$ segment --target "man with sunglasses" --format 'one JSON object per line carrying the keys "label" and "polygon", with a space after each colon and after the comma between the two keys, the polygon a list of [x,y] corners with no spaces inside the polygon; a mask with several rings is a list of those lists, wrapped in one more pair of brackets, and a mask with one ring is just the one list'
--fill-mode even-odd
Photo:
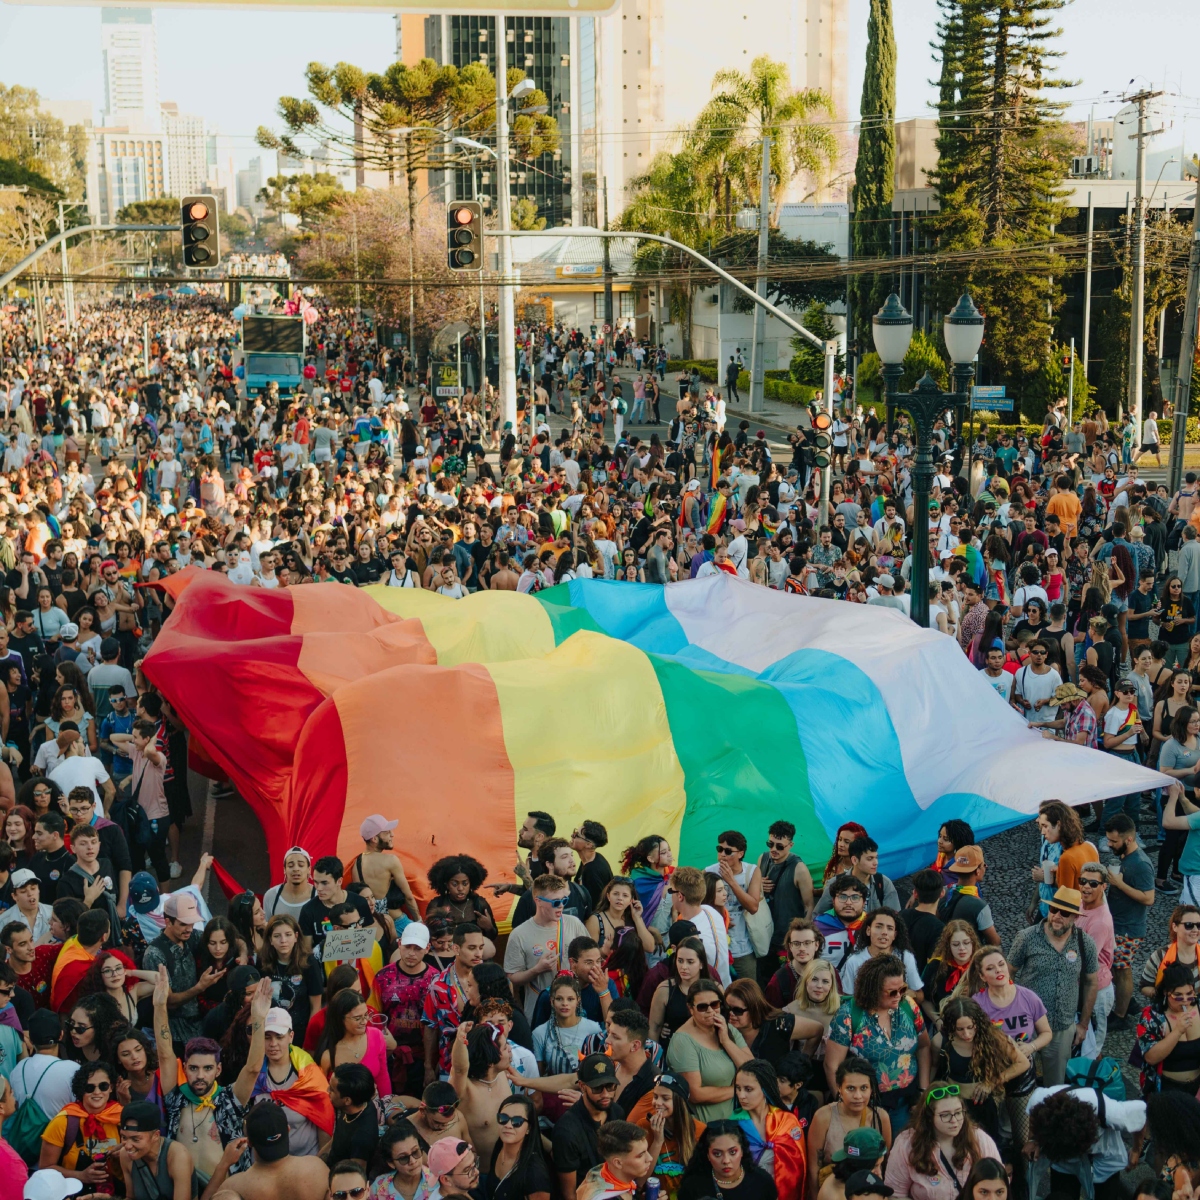
{"label": "man with sunglasses", "polygon": [[576,938],[589,936],[582,920],[565,912],[571,897],[567,879],[554,874],[544,874],[534,880],[532,891],[534,913],[528,920],[514,926],[505,951],[504,968],[514,989],[524,989],[524,1011],[532,1023],[539,996],[548,986],[557,971],[568,969],[568,947]]}
{"label": "man with sunglasses", "polygon": [[598,1132],[607,1121],[623,1121],[626,1115],[623,1107],[615,1101],[619,1086],[615,1064],[605,1054],[595,1054],[585,1057],[579,1065],[577,1075],[580,1100],[566,1112],[555,1126],[552,1135],[552,1154],[563,1200],[576,1200],[576,1191],[593,1167],[599,1166],[603,1160],[599,1147]]}
{"label": "man with sunglasses", "polygon": [[430,1173],[436,1177],[441,1195],[465,1195],[479,1189],[480,1171],[478,1156],[469,1141],[447,1137],[438,1140],[430,1146],[427,1160]]}
{"label": "man with sunglasses", "polygon": [[1100,1057],[1107,1033],[1109,1014],[1112,1010],[1115,998],[1113,974],[1115,947],[1114,921],[1107,902],[1107,868],[1098,863],[1086,863],[1080,869],[1079,884],[1082,900],[1077,926],[1095,942],[1098,957],[1097,992],[1092,1015],[1092,1026],[1096,1039],[1095,1057]]}
{"label": "man with sunglasses", "polygon": [[1017,932],[1007,957],[1014,982],[1035,992],[1044,1003],[1054,1037],[1050,1044],[1040,1052],[1043,1083],[1048,1087],[1064,1082],[1066,1063],[1086,1036],[1096,997],[1099,966],[1097,948],[1091,937],[1076,926],[1082,903],[1081,891],[1060,886],[1050,901],[1047,919]]}
{"label": "man with sunglasses", "polygon": [[813,906],[813,883],[811,875],[803,860],[793,852],[795,825],[780,819],[768,827],[767,852],[759,857],[758,866],[762,876],[762,889],[773,918],[773,929],[769,954],[759,960],[759,984],[764,987],[769,983],[781,957],[787,958],[783,950],[785,938],[793,920],[809,916]]}

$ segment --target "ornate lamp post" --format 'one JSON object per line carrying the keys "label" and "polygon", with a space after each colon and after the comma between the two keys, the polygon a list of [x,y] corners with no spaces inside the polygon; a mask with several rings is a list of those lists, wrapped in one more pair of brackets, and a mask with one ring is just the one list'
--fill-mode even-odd
{"label": "ornate lamp post", "polygon": [[934,473],[932,450],[934,422],[950,407],[960,410],[970,405],[974,362],[983,339],[984,319],[965,292],[952,312],[944,318],[944,337],[952,362],[953,392],[943,392],[927,372],[911,393],[900,393],[898,388],[913,329],[912,318],[895,294],[890,295],[882,309],[873,318],[874,343],[882,363],[889,423],[896,408],[904,409],[914,421],[917,443],[913,474],[914,515],[910,610],[913,621],[921,627],[929,627],[929,537],[928,504]]}

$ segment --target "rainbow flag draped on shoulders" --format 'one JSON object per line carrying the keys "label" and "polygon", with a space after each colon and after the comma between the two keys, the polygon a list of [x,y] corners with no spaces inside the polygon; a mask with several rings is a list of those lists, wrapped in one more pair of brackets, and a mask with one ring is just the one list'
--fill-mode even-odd
{"label": "rainbow flag draped on shoulders", "polygon": [[720,446],[715,441],[712,449],[709,491],[715,491],[720,477],[722,453]]}
{"label": "rainbow flag draped on shoulders", "polygon": [[311,1056],[300,1047],[293,1045],[290,1049],[291,1064],[298,1077],[291,1086],[281,1089],[269,1089],[266,1081],[267,1065],[266,1060],[253,1089],[253,1096],[269,1094],[271,1099],[307,1119],[327,1134],[332,1134],[335,1123],[335,1114],[328,1093],[328,1080]]}
{"label": "rainbow flag draped on shoulders", "polygon": [[957,556],[965,558],[968,566],[969,577],[972,582],[982,587],[986,584],[987,576],[986,567],[981,553],[975,546],[965,543],[959,545],[954,552]]}
{"label": "rainbow flag draped on shoulders", "polygon": [[727,515],[728,503],[726,497],[718,492],[713,497],[706,527],[707,531],[715,535],[719,534],[725,522]]}

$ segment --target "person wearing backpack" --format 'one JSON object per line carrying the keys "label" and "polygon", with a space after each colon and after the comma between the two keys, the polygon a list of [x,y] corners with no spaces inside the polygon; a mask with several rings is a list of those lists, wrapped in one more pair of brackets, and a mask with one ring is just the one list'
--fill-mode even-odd
{"label": "person wearing backpack", "polygon": [[[869,912],[885,906],[897,911],[903,908],[894,884],[891,879],[879,872],[879,845],[868,836],[858,836],[851,841],[848,850],[851,867],[849,874],[861,882],[867,890],[865,911]],[[832,882],[826,886],[813,910],[817,915],[827,912],[833,907]]]}
{"label": "person wearing backpack", "polygon": [[15,1110],[4,1122],[4,1137],[29,1167],[37,1164],[41,1150],[41,1136],[52,1116],[73,1101],[72,1081],[78,1069],[77,1063],[59,1058],[62,1025],[59,1016],[51,1010],[38,1009],[29,1019],[26,1031],[35,1053],[15,1064],[10,1074]]}
{"label": "person wearing backpack", "polygon": [[1116,1100],[1094,1087],[1079,1088],[1062,1085],[1035,1089],[1029,1098],[1028,1111],[1030,1130],[1030,1195],[1036,1196],[1047,1174],[1052,1195],[1078,1195],[1087,1200],[1116,1200],[1123,1195],[1120,1176],[1130,1161],[1123,1134],[1136,1134],[1146,1126],[1146,1103],[1142,1100]]}
{"label": "person wearing backpack", "polygon": [[1001,938],[996,928],[989,903],[980,897],[979,888],[987,869],[982,848],[977,845],[968,845],[959,848],[944,869],[954,874],[957,882],[946,893],[936,915],[945,923],[953,919],[964,920],[975,928],[983,942],[996,946],[1001,945]]}

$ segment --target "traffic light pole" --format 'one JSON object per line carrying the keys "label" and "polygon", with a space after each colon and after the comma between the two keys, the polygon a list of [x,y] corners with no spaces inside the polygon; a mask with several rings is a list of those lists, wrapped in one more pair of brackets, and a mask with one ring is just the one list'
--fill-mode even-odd
{"label": "traffic light pole", "polygon": [[517,420],[515,354],[515,319],[512,277],[513,273],[511,239],[511,203],[509,175],[507,57],[507,26],[504,12],[496,15],[496,162],[499,229],[494,231],[499,240],[498,328],[499,378],[502,424],[511,424],[515,433]]}
{"label": "traffic light pole", "polygon": [[82,226],[62,231],[48,239],[22,260],[0,275],[0,288],[3,288],[26,271],[44,254],[71,238],[89,233],[102,232],[180,232],[181,225],[145,225],[103,224]]}

